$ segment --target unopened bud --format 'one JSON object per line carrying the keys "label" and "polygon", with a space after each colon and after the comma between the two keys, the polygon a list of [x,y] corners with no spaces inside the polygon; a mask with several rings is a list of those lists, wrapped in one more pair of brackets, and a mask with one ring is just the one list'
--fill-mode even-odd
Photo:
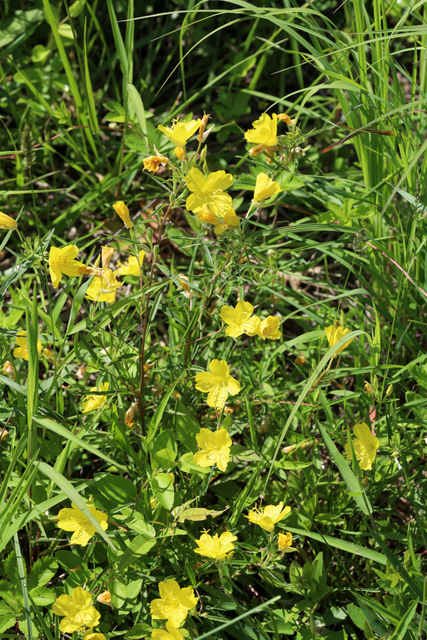
{"label": "unopened bud", "polygon": [[393,386],[394,385],[390,384],[387,389],[386,392],[386,397],[389,397],[393,392]]}
{"label": "unopened bud", "polygon": [[201,155],[200,153],[200,158],[201,162],[204,162],[206,160],[207,154],[207,146],[205,146],[202,150]]}
{"label": "unopened bud", "polygon": [[370,395],[373,396],[374,393],[372,388],[369,382],[365,382],[364,391]]}

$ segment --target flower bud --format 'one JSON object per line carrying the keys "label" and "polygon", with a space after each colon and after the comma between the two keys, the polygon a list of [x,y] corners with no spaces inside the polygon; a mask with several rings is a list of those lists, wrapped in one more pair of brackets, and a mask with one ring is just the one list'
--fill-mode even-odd
{"label": "flower bud", "polygon": [[389,397],[393,392],[393,386],[394,385],[390,384],[387,389],[386,392],[386,397]]}
{"label": "flower bud", "polygon": [[118,201],[112,205],[117,214],[122,220],[127,228],[128,229],[132,228],[133,224],[130,218],[129,210],[123,201]]}

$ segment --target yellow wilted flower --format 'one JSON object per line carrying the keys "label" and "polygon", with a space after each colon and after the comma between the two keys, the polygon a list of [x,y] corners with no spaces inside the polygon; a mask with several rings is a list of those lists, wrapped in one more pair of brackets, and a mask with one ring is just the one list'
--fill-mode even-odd
{"label": "yellow wilted flower", "polygon": [[265,320],[261,321],[258,317],[259,322],[256,328],[256,334],[265,341],[265,339],[276,340],[281,337],[281,333],[279,330],[280,322],[280,318],[276,316],[268,316]]}
{"label": "yellow wilted flower", "polygon": [[114,209],[117,214],[121,219],[127,228],[130,229],[134,226],[130,218],[129,210],[123,201],[118,201],[112,205]]}
{"label": "yellow wilted flower", "polygon": [[62,248],[58,248],[51,246],[49,254],[49,269],[53,287],[57,288],[63,275],[72,276],[77,276],[90,273],[91,269],[75,259],[78,254],[78,247],[75,245],[68,245]]}
{"label": "yellow wilted flower", "polygon": [[[16,377],[16,372],[14,367],[12,363],[10,361],[6,360],[3,365],[2,367],[2,371],[3,375],[7,376],[11,376],[14,381]],[[27,357],[28,355],[28,348],[27,350]]]}
{"label": "yellow wilted flower", "polygon": [[111,601],[111,593],[107,590],[97,596],[97,601],[103,604],[105,604],[109,606],[114,609],[114,607]]}
{"label": "yellow wilted flower", "polygon": [[194,549],[194,552],[206,557],[215,559],[216,560],[223,560],[234,548],[233,542],[237,540],[237,536],[234,536],[231,532],[226,531],[219,536],[216,533],[213,537],[209,535],[206,529],[199,539],[194,540],[198,546],[198,548]]}
{"label": "yellow wilted flower", "polygon": [[208,114],[204,113],[204,115],[201,121],[198,139],[197,137],[198,142],[204,142],[209,134],[213,127],[213,126],[205,133],[206,126],[210,117],[212,117]]}
{"label": "yellow wilted flower", "polygon": [[229,394],[234,395],[238,394],[241,388],[239,382],[229,375],[229,367],[226,361],[214,359],[209,365],[210,372],[202,372],[197,374],[195,379],[196,383],[196,389],[200,391],[209,393],[207,400],[208,406],[218,409],[223,408]]}
{"label": "yellow wilted flower", "polygon": [[[58,514],[59,520],[57,524],[58,528],[74,532],[71,538],[70,544],[78,544],[85,547],[96,532],[95,528],[84,514],[72,502],[72,508],[65,508],[60,510]],[[91,505],[86,504],[87,508],[96,519],[104,531],[108,528],[107,520],[108,516]],[[85,625],[89,627],[94,625]]]}
{"label": "yellow wilted flower", "polygon": [[261,172],[257,177],[256,183],[254,191],[254,195],[253,202],[256,203],[269,198],[278,193],[282,190],[279,184],[275,181],[268,177],[267,174]]}
{"label": "yellow wilted flower", "polygon": [[144,250],[140,250],[138,255],[138,259],[134,256],[130,254],[128,261],[124,263],[118,262],[119,269],[118,270],[118,275],[121,276],[131,275],[140,277],[141,268],[145,254]]}
{"label": "yellow wilted flower", "polygon": [[[362,470],[371,470],[372,464],[376,457],[376,453],[379,446],[379,440],[376,436],[372,435],[370,428],[366,423],[363,422],[354,426],[354,434],[356,438],[352,440],[353,448],[357,459]],[[348,460],[352,460],[351,446],[350,442],[346,442],[345,449]]]}
{"label": "yellow wilted flower", "polygon": [[117,281],[115,273],[110,269],[106,269],[102,275],[94,277],[86,292],[86,297],[91,300],[98,302],[103,302],[114,303],[116,299],[116,291],[122,284],[121,282]]}
{"label": "yellow wilted flower", "polygon": [[222,170],[211,173],[206,177],[199,169],[193,167],[185,179],[187,187],[193,193],[187,198],[186,205],[187,210],[197,213],[204,209],[209,208],[213,214],[219,218],[223,218],[228,211],[232,208],[232,201],[231,196],[224,192],[233,184],[233,176]]}
{"label": "yellow wilted flower", "polygon": [[285,122],[288,126],[294,126],[296,122],[296,118],[292,119],[286,114],[284,113],[280,113],[282,114],[278,114],[278,120]]}
{"label": "yellow wilted flower", "polygon": [[125,424],[128,428],[132,428],[134,426],[135,422],[135,416],[139,411],[137,402],[134,402],[128,410],[126,411],[125,416]]}
{"label": "yellow wilted flower", "polygon": [[62,633],[73,633],[76,631],[82,631],[86,627],[93,627],[99,625],[100,613],[91,605],[92,599],[91,595],[85,591],[82,587],[78,587],[73,590],[71,596],[65,594],[60,596],[52,605],[53,613],[59,616],[65,616],[58,627]]}
{"label": "yellow wilted flower", "polygon": [[179,118],[172,121],[172,127],[165,127],[160,124],[157,128],[161,131],[177,146],[182,148],[186,146],[187,139],[191,137],[199,128],[201,124],[201,119],[193,120],[189,122],[179,121]]}
{"label": "yellow wilted flower", "polygon": [[153,630],[151,636],[151,640],[184,640],[184,637],[171,621],[167,621],[165,627],[166,625],[166,630],[161,629],[157,629]]}
{"label": "yellow wilted flower", "polygon": [[[97,410],[103,406],[107,400],[107,396],[95,395],[88,395],[83,399],[82,406],[82,413],[87,413],[91,411]],[[100,384],[100,390],[96,387],[91,388],[90,391],[95,392],[99,391],[104,392],[109,390],[109,382],[105,382]]]}
{"label": "yellow wilted flower", "polygon": [[[345,329],[340,326],[336,327],[332,325],[324,329],[328,340],[329,346],[332,347],[342,338],[351,331],[347,328]],[[342,346],[335,352],[335,356],[342,352],[344,348],[345,348],[351,343],[354,338],[353,338],[347,342]]]}
{"label": "yellow wilted flower", "polygon": [[183,624],[189,611],[197,605],[197,599],[194,595],[194,591],[191,587],[181,588],[174,579],[169,579],[164,582],[159,583],[159,590],[161,598],[153,600],[150,605],[151,614],[153,619],[166,619],[171,622],[177,629]]}
{"label": "yellow wilted flower", "polygon": [[222,471],[225,471],[230,458],[230,449],[232,441],[226,429],[222,428],[214,432],[202,427],[200,431],[196,436],[197,443],[200,448],[193,456],[193,462],[202,467],[211,467],[215,465]]}
{"label": "yellow wilted flower", "polygon": [[[27,331],[23,330],[16,334],[16,340],[18,347],[14,349],[13,354],[14,358],[22,358],[27,361],[29,360],[27,336]],[[41,341],[37,338],[37,350],[40,354],[43,348]]]}
{"label": "yellow wilted flower", "polygon": [[244,516],[251,522],[259,525],[264,531],[272,532],[275,525],[287,515],[291,511],[291,507],[287,506],[282,509],[283,505],[282,501],[277,505],[267,505],[261,512],[256,508],[254,508],[250,511],[248,516]]}
{"label": "yellow wilted flower", "polygon": [[16,228],[17,224],[15,220],[11,217],[4,213],[0,212],[0,229],[3,230],[12,230]]}
{"label": "yellow wilted flower", "polygon": [[154,173],[158,170],[159,166],[161,165],[165,166],[168,162],[167,158],[163,156],[159,156],[155,155],[156,156],[151,156],[143,159],[144,170]]}
{"label": "yellow wilted flower", "polygon": [[280,533],[278,535],[278,547],[280,551],[287,553],[291,552],[296,551],[296,549],[292,547],[292,535],[290,532],[286,532],[286,534]]}
{"label": "yellow wilted flower", "polygon": [[240,301],[236,305],[235,309],[226,305],[221,308],[220,315],[221,319],[229,326],[226,329],[226,335],[236,338],[245,333],[252,335],[257,331],[257,325],[259,324],[259,320],[256,316],[252,317],[254,306],[248,302]]}

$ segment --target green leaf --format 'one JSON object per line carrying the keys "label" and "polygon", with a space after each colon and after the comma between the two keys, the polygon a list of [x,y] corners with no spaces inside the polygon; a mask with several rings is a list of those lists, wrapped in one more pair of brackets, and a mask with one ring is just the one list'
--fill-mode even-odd
{"label": "green leaf", "polygon": [[286,525],[286,530],[294,534],[310,538],[326,544],[333,548],[337,548],[357,556],[360,556],[379,563],[385,566],[387,563],[386,557],[381,553],[354,543],[343,540],[343,539],[316,533],[311,531],[307,531],[303,529],[295,528]]}
{"label": "green leaf", "polygon": [[151,464],[153,471],[163,468],[166,469],[172,466],[177,454],[177,444],[172,431],[168,429],[166,429],[156,437],[151,449]]}
{"label": "green leaf", "polygon": [[164,508],[169,511],[173,508],[174,498],[174,488],[171,479],[167,474],[163,473],[158,473],[157,475],[153,475],[150,481],[151,486],[154,496],[159,503]]}
{"label": "green leaf", "polygon": [[126,471],[127,469],[102,452],[101,450],[85,441],[58,423],[50,419],[37,416],[33,418],[35,422],[61,436],[68,440],[70,440],[81,448],[86,450],[98,457],[118,468]]}
{"label": "green leaf", "polygon": [[372,507],[358,480],[346,461],[335,446],[325,428],[319,425],[319,429],[321,433],[325,443],[339,470],[339,471],[347,486],[350,494],[354,499],[360,510],[367,515],[372,512]]}
{"label": "green leaf", "polygon": [[135,499],[137,491],[135,484],[129,480],[120,476],[109,474],[107,474],[97,482],[96,489],[100,494],[117,505],[123,505],[130,502],[133,503]]}
{"label": "green leaf", "polygon": [[54,576],[58,567],[57,561],[51,557],[42,557],[35,562],[31,568],[31,572],[28,579],[28,588],[30,591],[37,587],[43,586],[49,582]]}
{"label": "green leaf", "polygon": [[151,626],[144,623],[139,623],[130,629],[124,636],[126,640],[137,640],[141,638],[146,638],[151,630]]}
{"label": "green leaf", "polygon": [[176,386],[180,382],[181,378],[185,376],[185,372],[182,372],[178,378],[169,388],[163,396],[161,402],[157,408],[155,413],[151,420],[150,424],[148,428],[147,437],[147,446],[152,441],[159,425],[161,421],[168,402]]}
{"label": "green leaf", "polygon": [[122,573],[128,566],[137,562],[141,556],[146,554],[157,544],[156,539],[145,537],[147,536],[139,535],[133,539],[124,553],[118,558],[118,572]]}
{"label": "green leaf", "polygon": [[184,404],[178,401],[177,404],[177,408],[175,412],[175,430],[178,438],[183,445],[190,451],[194,453],[197,451],[197,443],[196,436],[200,431],[201,428],[199,423],[193,413],[186,408]]}
{"label": "green leaf", "polygon": [[41,606],[48,606],[55,601],[55,596],[52,590],[43,586],[33,588],[30,592],[31,597],[36,605]]}

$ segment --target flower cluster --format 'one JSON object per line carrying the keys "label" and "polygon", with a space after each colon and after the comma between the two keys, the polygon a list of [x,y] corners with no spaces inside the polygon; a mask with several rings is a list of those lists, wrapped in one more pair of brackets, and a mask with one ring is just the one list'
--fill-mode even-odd
{"label": "flower cluster", "polygon": [[[76,245],[68,245],[61,248],[51,246],[49,256],[49,268],[52,282],[54,289],[58,287],[63,275],[72,276],[88,275],[94,277],[86,291],[86,296],[90,301],[114,303],[116,299],[116,292],[122,285],[115,275],[126,276],[140,276],[142,264],[145,255],[143,250],[139,251],[138,258],[130,254],[126,263],[118,262],[117,271],[109,268],[109,263],[113,250],[109,247],[102,247],[102,267],[89,267],[75,259],[79,253]],[[113,206],[128,228],[132,227],[128,209],[123,202],[116,202]]]}
{"label": "flower cluster", "polygon": [[254,308],[252,304],[243,301],[239,301],[235,308],[228,306],[223,306],[220,312],[220,316],[224,322],[228,325],[226,329],[226,335],[236,338],[245,333],[249,336],[257,336],[264,340],[266,339],[275,340],[280,338],[281,334],[279,330],[280,318],[276,316],[269,316],[264,320],[252,315]]}

